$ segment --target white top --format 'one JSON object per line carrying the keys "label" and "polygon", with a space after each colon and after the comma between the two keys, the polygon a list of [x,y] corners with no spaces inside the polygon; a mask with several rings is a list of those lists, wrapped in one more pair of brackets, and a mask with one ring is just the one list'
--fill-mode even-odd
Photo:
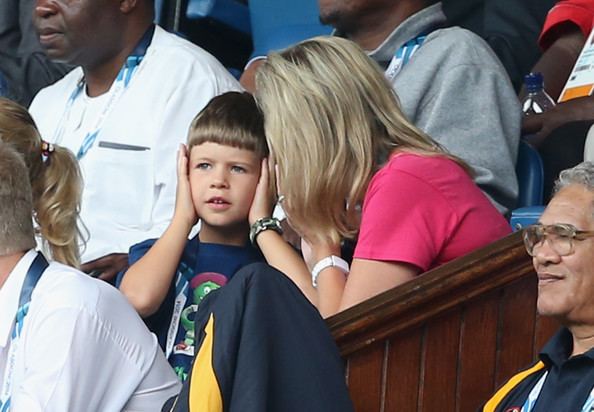
{"label": "white top", "polygon": [[[90,236],[81,258],[83,263],[114,252],[127,253],[130,246],[146,239],[159,237],[170,222],[174,209],[176,182],[176,153],[180,143],[186,141],[189,126],[194,116],[215,96],[231,90],[241,90],[239,84],[216,59],[197,46],[156,26],[154,37],[145,57],[137,69],[129,85],[107,115],[94,144],[80,162],[84,180],[84,189],[80,216]],[[82,76],[82,70],[79,66],[55,84],[41,90],[33,100],[30,111],[44,139],[65,146],[77,154],[87,132],[96,126],[97,117],[101,114],[112,90],[97,98],[89,98],[84,91],[74,102],[68,116],[63,116],[67,102]],[[55,134],[64,120],[64,134],[60,137]]]}
{"label": "white top", "polygon": [[[155,336],[148,331],[139,316],[118,291],[106,283],[89,277],[74,269],[58,263],[51,263],[42,276],[32,294],[30,308],[25,320],[18,346],[12,384],[11,410],[16,412],[57,411],[113,412],[126,411],[159,411],[166,400],[180,391],[180,384],[161,351]],[[14,326],[20,292],[26,274],[37,253],[32,250],[22,257],[0,290],[0,384],[4,378],[7,356],[11,342],[10,336]]]}

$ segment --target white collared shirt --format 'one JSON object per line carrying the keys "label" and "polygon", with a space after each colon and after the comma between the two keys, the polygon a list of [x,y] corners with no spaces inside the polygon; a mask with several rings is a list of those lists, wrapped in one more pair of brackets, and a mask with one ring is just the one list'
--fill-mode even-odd
{"label": "white collared shirt", "polygon": [[[161,351],[155,336],[149,332],[135,311],[117,290],[104,282],[91,278],[70,267],[52,262],[35,287],[17,351],[12,386],[11,410],[16,412],[55,411],[115,412],[124,411],[159,411],[164,402],[179,391],[180,384]],[[35,256],[36,251],[29,251],[17,264],[0,291],[0,343],[5,343],[0,348],[0,381],[4,379],[7,354],[11,343],[10,336],[13,326],[23,280]]]}
{"label": "white collared shirt", "polygon": [[[80,217],[90,237],[85,247],[81,249],[81,259],[83,263],[111,253],[127,253],[130,246],[147,239],[159,237],[169,224],[174,211],[176,184],[176,154],[180,143],[186,141],[190,124],[195,115],[215,96],[231,90],[241,90],[240,85],[214,57],[190,42],[156,27],[151,44],[126,89],[117,100],[101,124],[101,129],[93,145],[79,163],[83,174],[84,186]],[[55,84],[41,90],[31,104],[30,111],[44,140],[62,145],[76,154],[88,133],[101,115],[112,90],[97,98],[89,98],[84,90],[74,101],[67,116],[63,117],[69,99],[82,76],[82,70],[79,66]],[[62,125],[64,134],[57,133]]]}

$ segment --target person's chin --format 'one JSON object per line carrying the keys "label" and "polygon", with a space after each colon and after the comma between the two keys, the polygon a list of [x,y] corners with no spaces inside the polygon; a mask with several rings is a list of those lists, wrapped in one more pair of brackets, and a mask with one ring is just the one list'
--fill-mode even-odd
{"label": "person's chin", "polygon": [[335,4],[329,4],[325,7],[320,6],[319,19],[320,23],[326,25],[330,25],[334,27],[339,26],[342,19],[341,14],[342,16],[341,10],[338,9]]}
{"label": "person's chin", "polygon": [[64,52],[60,49],[54,48],[46,48],[44,49],[45,53],[52,62],[59,63],[70,63]]}
{"label": "person's chin", "polygon": [[319,19],[320,23],[323,25],[327,25],[336,28],[337,20],[337,18],[331,13],[327,13],[329,14],[320,14]]}
{"label": "person's chin", "polygon": [[216,215],[207,215],[203,217],[202,218],[203,223],[207,225],[212,227],[223,228],[229,225],[228,219],[226,216]]}
{"label": "person's chin", "polygon": [[52,62],[59,63],[70,64],[74,64],[73,62],[72,53],[64,47],[61,42],[57,42],[53,44],[44,45],[43,48],[45,53]]}
{"label": "person's chin", "polygon": [[562,304],[563,303],[555,293],[544,293],[539,290],[539,294],[537,302],[537,310],[540,316],[545,316],[556,317],[561,316],[563,311]]}

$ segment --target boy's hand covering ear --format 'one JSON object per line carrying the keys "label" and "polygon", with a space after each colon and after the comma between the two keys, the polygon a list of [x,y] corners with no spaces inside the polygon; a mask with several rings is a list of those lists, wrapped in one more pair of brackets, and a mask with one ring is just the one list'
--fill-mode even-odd
{"label": "boy's hand covering ear", "polygon": [[195,225],[199,217],[196,212],[192,199],[191,190],[189,180],[189,154],[187,148],[184,144],[180,144],[178,151],[177,162],[177,186],[174,219],[181,219],[191,227]]}
{"label": "boy's hand covering ear", "polygon": [[271,215],[274,203],[273,198],[273,194],[271,193],[269,180],[270,176],[268,166],[268,159],[264,158],[261,164],[261,171],[260,176],[249,213],[248,218],[250,225],[251,225],[259,219],[265,217],[270,217]]}

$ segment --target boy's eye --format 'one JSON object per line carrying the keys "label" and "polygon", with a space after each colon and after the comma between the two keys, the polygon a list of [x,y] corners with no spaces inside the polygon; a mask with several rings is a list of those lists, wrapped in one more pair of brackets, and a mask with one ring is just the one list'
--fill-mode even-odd
{"label": "boy's eye", "polygon": [[197,169],[204,170],[208,170],[211,166],[210,164],[205,162],[200,162],[202,163],[197,163],[195,167]]}
{"label": "boy's eye", "polygon": [[246,171],[246,169],[244,167],[236,165],[235,165],[231,167],[231,171],[237,173],[245,173]]}

